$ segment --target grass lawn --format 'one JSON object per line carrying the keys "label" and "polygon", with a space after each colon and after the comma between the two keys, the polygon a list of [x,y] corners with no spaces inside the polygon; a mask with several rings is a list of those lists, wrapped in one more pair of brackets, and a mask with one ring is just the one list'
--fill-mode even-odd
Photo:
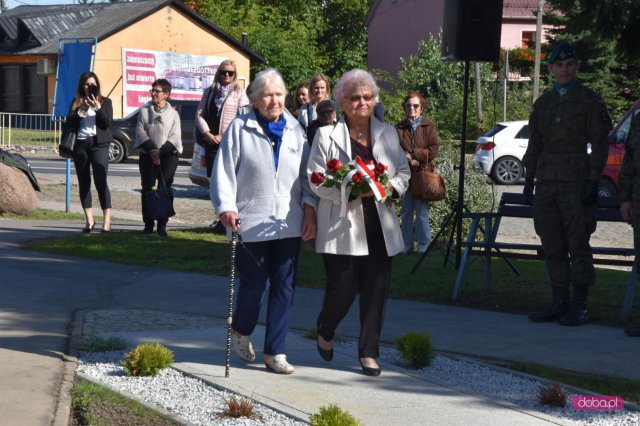
{"label": "grass lawn", "polygon": [[[466,279],[457,302],[452,302],[451,298],[456,272],[452,265],[443,266],[444,254],[438,250],[433,250],[414,274],[409,273],[419,259],[419,255],[399,255],[394,258],[391,288],[391,298],[452,305],[486,310],[524,314],[550,303],[550,291],[544,262],[538,261],[513,260],[521,275],[513,273],[502,259],[493,259],[493,285],[491,291],[485,295],[483,281],[483,265],[479,259],[469,265]],[[164,239],[138,232],[112,232],[108,234],[93,234],[89,237],[80,235],[34,242],[28,245],[28,249],[123,263],[209,274],[229,275],[229,245],[225,237],[212,234],[209,228],[195,228],[169,231],[170,238]],[[592,290],[589,297],[590,322],[613,326],[622,326],[619,316],[629,274],[624,271],[597,269],[597,285]],[[311,288],[324,288],[324,274],[321,256],[305,245],[301,253],[298,276],[298,285]],[[632,310],[632,319],[640,319],[640,297],[637,292]]]}

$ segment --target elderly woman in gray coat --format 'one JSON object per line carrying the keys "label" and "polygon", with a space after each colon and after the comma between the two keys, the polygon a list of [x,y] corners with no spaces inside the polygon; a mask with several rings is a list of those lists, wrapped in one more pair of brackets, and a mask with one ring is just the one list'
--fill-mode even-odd
{"label": "elderly woman in gray coat", "polygon": [[[317,320],[318,334],[317,349],[324,360],[331,361],[333,354],[333,339],[336,328],[347,313],[357,294],[360,293],[360,318],[361,328],[358,346],[361,367],[364,374],[376,377],[381,372],[376,360],[379,354],[379,342],[390,281],[391,258],[402,250],[404,245],[396,212],[391,201],[377,201],[372,192],[349,198],[348,205],[339,188],[312,184],[312,189],[320,198],[318,206],[318,236],[316,240],[316,251],[323,254],[326,276],[326,288],[322,309]],[[388,180],[386,189],[392,194],[391,198],[399,199],[407,189],[410,175],[410,170],[395,129],[378,120],[373,114],[379,89],[371,74],[363,70],[355,69],[344,74],[335,86],[334,95],[345,115],[335,126],[320,127],[313,144],[308,165],[308,174],[312,183],[314,173],[324,173],[330,160],[338,159],[343,165],[359,157],[371,169],[380,164],[387,167]]]}
{"label": "elderly woman in gray coat", "polygon": [[264,362],[267,368],[279,374],[291,374],[295,368],[287,362],[285,341],[290,321],[299,252],[301,241],[316,237],[316,198],[310,189],[306,174],[306,167],[309,151],[304,132],[298,122],[284,107],[286,88],[281,75],[274,69],[267,69],[257,74],[248,93],[252,106],[249,113],[234,119],[223,136],[213,167],[210,190],[212,202],[221,222],[228,230],[239,231],[245,246],[238,250],[236,260],[240,278],[237,301],[232,320],[235,353],[242,359],[248,362],[255,360],[255,353],[250,337],[257,323],[263,297],[268,291],[266,331],[264,347]]}

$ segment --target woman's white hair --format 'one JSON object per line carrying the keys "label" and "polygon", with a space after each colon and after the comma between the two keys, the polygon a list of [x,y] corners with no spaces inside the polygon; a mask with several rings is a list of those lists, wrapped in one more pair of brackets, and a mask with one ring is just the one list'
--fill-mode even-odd
{"label": "woman's white hair", "polygon": [[333,92],[334,98],[341,106],[345,98],[357,88],[361,86],[365,86],[370,88],[373,96],[377,99],[380,90],[372,74],[365,70],[355,68],[343,74],[334,87]]}
{"label": "woman's white hair", "polygon": [[281,89],[287,94],[286,86],[282,76],[275,68],[268,68],[258,73],[257,73],[252,83],[251,82],[247,95],[253,105],[258,96],[264,89],[267,84],[274,84]]}

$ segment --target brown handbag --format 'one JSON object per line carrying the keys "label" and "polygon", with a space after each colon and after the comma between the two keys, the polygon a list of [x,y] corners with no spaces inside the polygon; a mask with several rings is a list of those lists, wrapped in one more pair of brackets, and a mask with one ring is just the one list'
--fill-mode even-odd
{"label": "brown handbag", "polygon": [[443,200],[446,196],[446,190],[444,178],[436,172],[435,162],[432,160],[427,163],[422,163],[418,171],[412,171],[412,174],[410,182],[410,193],[412,197],[420,200],[429,202]]}

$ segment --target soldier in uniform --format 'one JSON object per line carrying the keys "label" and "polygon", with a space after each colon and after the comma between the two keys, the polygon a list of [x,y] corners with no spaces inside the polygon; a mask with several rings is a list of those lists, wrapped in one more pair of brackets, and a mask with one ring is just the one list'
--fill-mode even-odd
{"label": "soldier in uniform", "polygon": [[[636,111],[631,123],[630,130],[625,145],[625,153],[622,167],[619,173],[618,181],[620,189],[620,195],[621,203],[620,210],[622,218],[633,225],[634,233],[634,245],[636,258],[635,261],[640,263],[640,111]],[[640,337],[640,325],[631,325],[625,328],[625,332],[631,336]]]}
{"label": "soldier in uniform", "polygon": [[[608,156],[608,143],[607,136],[612,127],[605,104],[596,93],[579,83],[576,79],[579,63],[572,46],[566,43],[559,43],[553,50],[548,59],[548,67],[555,80],[554,86],[542,95],[534,104],[529,120],[530,136],[528,147],[522,161],[526,168],[524,194],[531,204],[535,201],[534,214],[534,227],[541,240],[552,291],[553,303],[544,309],[529,314],[529,320],[536,322],[548,322],[559,321],[561,325],[571,326],[582,325],[588,323],[587,300],[588,290],[595,282],[595,272],[591,247],[589,243],[591,234],[596,230],[596,206],[599,180]],[[590,143],[591,152],[587,151]]]}

